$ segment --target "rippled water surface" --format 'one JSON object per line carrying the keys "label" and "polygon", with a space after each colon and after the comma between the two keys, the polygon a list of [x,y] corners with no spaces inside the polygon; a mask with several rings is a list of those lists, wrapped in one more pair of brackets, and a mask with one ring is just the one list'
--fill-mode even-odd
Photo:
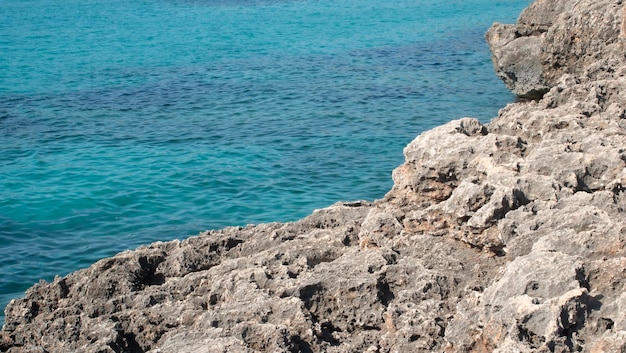
{"label": "rippled water surface", "polygon": [[392,185],[391,171],[403,161],[402,148],[424,129],[467,115],[487,121],[513,98],[494,75],[483,34],[493,21],[512,22],[529,1],[515,0],[410,0],[136,0],[16,0],[0,2],[0,260],[0,309],[39,279],[49,280],[126,249],[154,241],[182,238],[206,229],[271,221],[292,221],[339,200],[380,199]]}

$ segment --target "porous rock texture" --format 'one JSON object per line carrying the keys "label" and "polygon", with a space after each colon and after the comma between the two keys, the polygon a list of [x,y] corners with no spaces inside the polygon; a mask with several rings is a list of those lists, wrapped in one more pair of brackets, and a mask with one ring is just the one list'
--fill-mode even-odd
{"label": "porous rock texture", "polygon": [[[90,267],[49,283],[41,282],[8,305],[0,342],[1,352],[148,352],[153,353],[216,352],[626,352],[626,74],[622,2],[614,0],[539,0],[526,9],[515,26],[494,25],[488,34],[497,67],[509,77],[524,78],[523,84],[540,93],[541,99],[509,104],[486,126],[471,118],[456,120],[420,135],[404,149],[405,163],[393,171],[394,186],[382,200],[338,203],[293,223],[276,223],[209,231],[185,240],[157,243],[102,260]],[[529,63],[501,62],[502,54],[517,42],[530,53]]]}
{"label": "porous rock texture", "polygon": [[621,66],[623,29],[622,0],[607,1],[567,0],[537,0],[522,12],[516,24],[494,24],[487,34],[487,40],[491,47],[494,64],[497,73],[514,93],[523,98],[538,99],[555,86],[564,74],[571,74],[595,80],[614,77],[614,73],[608,68]]}

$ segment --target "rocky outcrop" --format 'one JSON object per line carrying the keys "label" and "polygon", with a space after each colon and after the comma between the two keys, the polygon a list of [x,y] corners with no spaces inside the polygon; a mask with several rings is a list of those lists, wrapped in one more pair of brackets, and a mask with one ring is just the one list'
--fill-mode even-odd
{"label": "rocky outcrop", "polygon": [[538,1],[526,9],[515,26],[495,25],[488,34],[498,70],[520,96],[529,96],[537,100],[512,104],[501,110],[499,116],[486,126],[471,118],[456,120],[420,135],[404,149],[405,163],[393,171],[394,186],[382,200],[335,204],[294,223],[278,223],[210,231],[185,240],[155,244],[99,261],[91,267],[47,283],[42,282],[29,289],[24,298],[10,302],[0,340],[1,352],[454,352],[613,352],[626,350],[626,174],[626,70],[621,22],[624,6],[619,0]]}
{"label": "rocky outcrop", "polygon": [[491,48],[494,67],[497,73],[511,90],[521,98],[538,99],[555,86],[564,74],[582,75],[594,79],[600,79],[612,76],[612,73],[598,67],[619,67],[623,55],[621,42],[624,34],[622,8],[622,0],[593,2],[586,0],[557,1],[553,0],[537,0],[523,11],[516,25],[494,24],[487,34],[487,40]]}

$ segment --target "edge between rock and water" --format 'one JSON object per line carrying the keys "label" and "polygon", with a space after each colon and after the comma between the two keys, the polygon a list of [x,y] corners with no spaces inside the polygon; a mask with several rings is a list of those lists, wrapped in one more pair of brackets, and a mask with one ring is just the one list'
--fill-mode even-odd
{"label": "edge between rock and water", "polygon": [[160,242],[101,260],[88,268],[31,287],[22,299],[13,300],[7,307],[5,324],[0,332],[0,352],[409,352],[610,352],[626,350],[626,245],[626,30],[622,0],[537,0],[523,11],[515,25],[494,24],[487,34],[497,73],[522,101],[505,106],[494,120],[485,125],[472,118],[459,119],[421,134],[404,149],[405,162],[393,172],[394,186],[382,200],[337,203],[296,222],[264,224],[208,231],[182,241]]}

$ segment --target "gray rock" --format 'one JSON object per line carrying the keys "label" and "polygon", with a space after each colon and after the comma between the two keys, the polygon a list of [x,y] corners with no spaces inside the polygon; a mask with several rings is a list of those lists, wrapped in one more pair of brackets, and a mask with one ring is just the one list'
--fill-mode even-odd
{"label": "gray rock", "polygon": [[544,77],[541,62],[541,51],[544,39],[542,35],[519,36],[518,27],[510,25],[494,24],[487,33],[486,37],[492,52],[492,59],[496,73],[504,82],[509,89],[520,98],[535,99],[541,98],[550,88],[549,84]]}
{"label": "gray rock", "polygon": [[567,1],[538,0],[525,9],[515,25],[494,24],[487,33],[486,37],[492,51],[492,57],[497,74],[513,92],[522,98],[539,99],[554,86],[564,74],[583,75],[593,79],[605,78],[606,71],[617,69],[623,47],[624,30],[622,32],[623,14],[623,4],[619,1],[599,1],[589,0]]}
{"label": "gray rock", "polygon": [[[0,332],[0,351],[13,353],[36,352],[466,352],[610,352],[626,350],[626,275],[626,67],[623,52],[623,2],[608,0],[536,1],[523,12],[516,25],[495,25],[488,34],[497,68],[519,95],[537,99],[508,105],[488,125],[471,118],[458,119],[420,135],[404,149],[405,162],[393,172],[394,186],[382,200],[338,203],[296,222],[263,224],[208,231],[184,240],[159,243],[127,251],[54,281],[38,283],[7,307],[5,324]],[[520,50],[528,53],[518,61]]]}

